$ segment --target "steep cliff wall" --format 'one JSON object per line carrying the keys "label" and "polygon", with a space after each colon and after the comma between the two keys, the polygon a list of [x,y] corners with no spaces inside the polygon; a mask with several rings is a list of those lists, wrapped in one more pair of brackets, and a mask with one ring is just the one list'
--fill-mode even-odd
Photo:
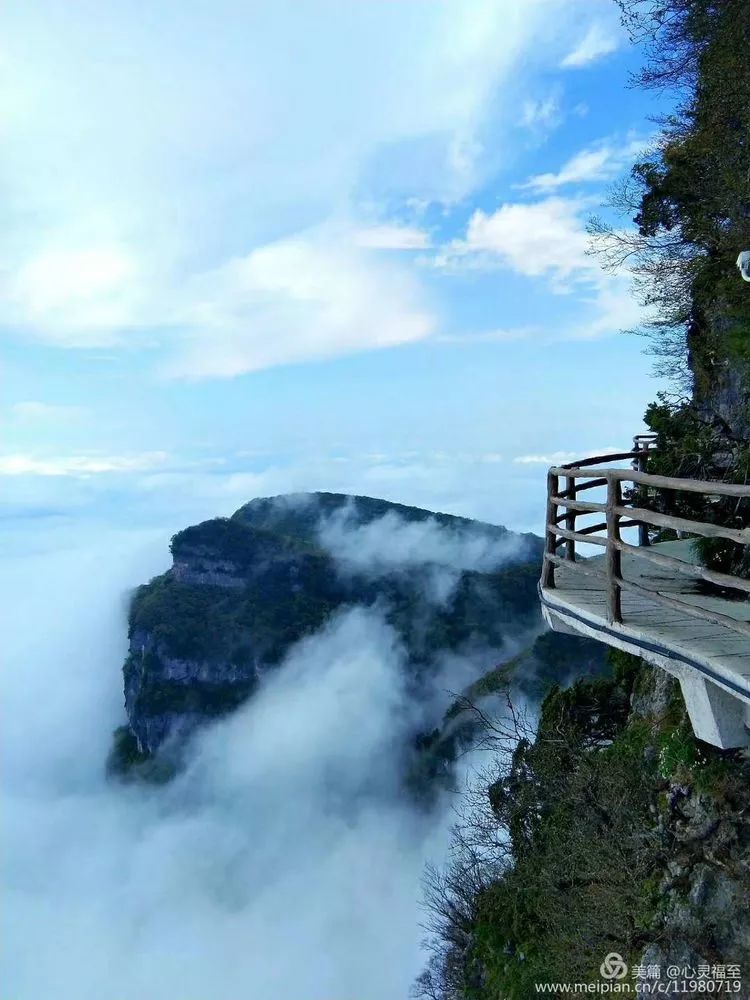
{"label": "steep cliff wall", "polygon": [[432,878],[428,894],[437,932],[434,957],[418,984],[418,994],[438,1000],[467,995],[477,1000],[524,1000],[537,994],[537,983],[601,983],[600,965],[609,952],[619,953],[631,969],[626,984],[635,993],[634,974],[652,964],[666,982],[670,967],[680,969],[669,989],[684,996],[706,995],[681,971],[744,966],[745,983],[738,981],[733,995],[748,996],[750,969],[750,763],[738,752],[720,752],[694,740],[678,687],[667,675],[623,654],[614,654],[614,677],[576,683],[568,691],[553,691],[544,702],[536,734],[518,732],[520,740],[502,745],[494,732],[495,773],[480,779],[463,812],[448,869]]}

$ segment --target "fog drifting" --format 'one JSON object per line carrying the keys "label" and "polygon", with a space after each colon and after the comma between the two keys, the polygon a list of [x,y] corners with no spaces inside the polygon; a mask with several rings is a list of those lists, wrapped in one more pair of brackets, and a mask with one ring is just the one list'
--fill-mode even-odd
{"label": "fog drifting", "polygon": [[463,571],[493,572],[509,561],[518,561],[527,543],[519,534],[510,533],[500,540],[479,528],[443,527],[433,517],[418,521],[407,521],[393,511],[364,524],[358,523],[354,509],[349,505],[320,521],[319,542],[335,557],[342,573],[366,571],[370,576],[381,576],[400,571],[422,570],[425,595],[439,605],[449,602]]}
{"label": "fog drifting", "polygon": [[50,551],[11,558],[0,578],[0,590],[9,625],[3,676],[3,993],[15,1000],[132,1000],[219,1000],[246,997],[256,1000],[388,1000],[404,997],[421,966],[419,884],[424,861],[442,858],[449,809],[427,821],[396,789],[396,754],[414,720],[401,687],[401,651],[395,636],[376,612],[357,609],[336,619],[321,633],[296,646],[284,666],[246,708],[204,733],[187,773],[166,789],[124,788],[106,783],[102,769],[113,727],[122,721],[121,665],[126,645],[124,591],[164,568],[165,539],[124,535],[58,553]]}

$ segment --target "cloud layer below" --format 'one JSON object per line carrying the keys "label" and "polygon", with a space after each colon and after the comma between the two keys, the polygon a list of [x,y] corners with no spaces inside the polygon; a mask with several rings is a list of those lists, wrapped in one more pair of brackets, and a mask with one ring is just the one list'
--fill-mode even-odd
{"label": "cloud layer below", "polygon": [[[111,727],[120,721],[120,670],[124,635],[119,588],[156,568],[150,560],[122,556],[144,545],[130,534],[70,554],[14,560],[0,580],[4,603],[14,622],[1,686],[6,724],[3,729],[4,984],[20,1000],[50,995],[71,1000],[126,996],[204,1000],[209,996],[272,996],[282,1000],[329,1000],[333,996],[355,996],[367,1000],[404,996],[420,965],[419,884],[424,858],[441,856],[445,827],[404,801],[396,786],[396,749],[415,720],[403,693],[402,654],[392,632],[377,615],[359,609],[333,621],[325,631],[301,643],[250,706],[205,734],[190,770],[171,788],[152,791],[106,785],[101,770]],[[95,570],[104,555],[120,567],[103,580]],[[32,582],[43,564],[46,572],[33,595]],[[45,628],[29,631],[43,617]]]}

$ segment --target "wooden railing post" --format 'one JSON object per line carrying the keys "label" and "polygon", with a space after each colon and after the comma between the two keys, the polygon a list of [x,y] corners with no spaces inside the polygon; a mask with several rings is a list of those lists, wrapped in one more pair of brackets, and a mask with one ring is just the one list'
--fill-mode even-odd
{"label": "wooden railing post", "polygon": [[619,582],[621,577],[621,551],[616,546],[620,541],[619,515],[618,509],[621,505],[621,488],[619,479],[607,473],[607,499],[606,503],[607,543],[606,554],[608,619],[610,623],[622,623],[621,590]]}
{"label": "wooden railing post", "polygon": [[542,586],[551,589],[555,587],[554,563],[545,556],[555,556],[557,538],[554,527],[557,516],[557,505],[553,502],[552,498],[557,495],[559,486],[559,477],[550,472],[547,477],[547,499],[546,510],[544,562],[542,574]]}
{"label": "wooden railing post", "polygon": [[[750,546],[750,526],[740,527],[699,521],[660,512],[647,506],[635,507],[638,491],[629,492],[627,505],[622,501],[623,481],[645,488],[647,494],[659,490],[694,493],[712,497],[719,496],[750,500],[750,482],[742,484],[669,477],[643,471],[651,446],[639,440],[632,452],[584,459],[574,464],[554,466],[548,470],[544,553],[545,557],[541,581],[542,588],[577,586],[567,581],[578,576],[595,578],[594,592],[606,602],[606,617],[610,623],[623,624],[622,591],[632,592],[640,600],[648,600],[684,615],[720,626],[740,635],[750,637],[750,622],[736,615],[736,604],[729,615],[680,598],[681,590],[668,593],[646,586],[649,580],[658,587],[658,579],[647,573],[636,579],[622,576],[622,554],[654,564],[670,574],[702,579],[719,587],[731,589],[750,595],[750,580],[714,570],[662,551],[662,546],[647,546],[649,551],[623,541],[621,531],[632,527],[663,528],[707,538],[719,538],[744,546]],[[574,559],[570,562],[557,553],[560,540],[593,544],[605,549],[604,560]],[[569,529],[569,503],[575,504],[575,514],[605,514],[605,522]],[[588,502],[579,498],[586,490],[606,487],[606,502]],[[637,468],[601,467],[602,463],[633,460]],[[555,580],[556,566],[564,567],[564,578]],[[560,481],[567,482],[567,489],[560,493]],[[592,466],[591,473],[579,471]],[[564,515],[557,514],[564,507]],[[599,534],[604,528],[606,536]]]}
{"label": "wooden railing post", "polygon": [[[576,496],[576,479],[572,476],[566,478],[566,499],[575,500]],[[576,528],[576,511],[568,507],[565,519],[565,525],[567,530],[574,532]],[[575,539],[571,538],[566,541],[566,559],[570,561],[575,561]]]}
{"label": "wooden railing post", "polygon": [[[635,446],[635,450],[639,453],[634,462],[636,470],[640,472],[646,472],[647,467],[648,445],[645,445],[636,437]],[[640,546],[648,546],[650,543],[648,526],[644,521],[638,524],[638,538]],[[638,506],[643,507],[647,507],[648,491],[648,487],[641,484],[637,487],[638,501]]]}

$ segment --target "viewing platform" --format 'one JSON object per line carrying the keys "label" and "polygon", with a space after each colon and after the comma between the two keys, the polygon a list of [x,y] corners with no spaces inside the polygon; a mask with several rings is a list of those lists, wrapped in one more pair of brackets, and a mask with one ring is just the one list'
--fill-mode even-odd
{"label": "viewing platform", "polygon": [[[705,497],[750,498],[750,486],[656,476],[644,471],[653,440],[643,435],[632,452],[586,459],[550,469],[548,477],[546,540],[540,595],[545,620],[555,630],[588,636],[640,657],[679,679],[696,737],[721,748],[750,746],[750,580],[701,566],[693,545],[693,537],[719,538],[750,546],[750,530],[678,517],[654,509],[656,498],[669,491],[701,494]],[[649,528],[668,529],[682,537],[672,541],[650,542]],[[586,558],[580,551],[589,545],[603,548],[603,554]]]}

